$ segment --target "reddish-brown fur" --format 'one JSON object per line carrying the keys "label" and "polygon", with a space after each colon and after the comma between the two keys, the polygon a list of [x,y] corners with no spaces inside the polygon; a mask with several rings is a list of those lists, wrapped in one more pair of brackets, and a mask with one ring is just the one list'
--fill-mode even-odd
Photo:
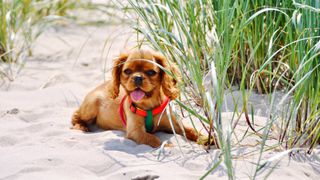
{"label": "reddish-brown fur", "polygon": [[[108,130],[119,130],[126,131],[126,137],[140,144],[145,144],[158,148],[161,144],[160,139],[152,133],[158,131],[163,131],[172,133],[172,129],[166,112],[164,112],[161,120],[159,126],[157,126],[160,119],[160,114],[153,116],[153,129],[151,133],[147,133],[145,127],[145,118],[138,115],[130,111],[128,98],[130,98],[129,94],[137,88],[131,76],[138,75],[143,77],[143,82],[140,88],[147,94],[143,99],[135,103],[136,106],[145,110],[152,109],[161,105],[167,95],[172,100],[179,96],[179,90],[176,86],[178,82],[173,77],[167,74],[162,70],[155,63],[160,65],[173,73],[178,80],[180,76],[179,71],[173,63],[170,64],[162,55],[156,52],[147,50],[135,50],[131,52],[121,54],[114,62],[114,67],[112,71],[112,79],[99,86],[88,94],[79,108],[73,115],[72,120],[73,128],[88,132],[87,124],[95,122],[101,128]],[[183,134],[183,129],[188,139],[195,141],[198,139],[198,134],[191,128],[179,125],[174,114],[170,114],[176,134]],[[119,113],[119,107],[121,99],[126,94],[128,95],[124,103],[124,113],[127,123],[126,127],[123,126]],[[154,70],[156,75],[149,77],[144,73],[149,70]],[[129,68],[132,72],[129,76],[123,71]]]}

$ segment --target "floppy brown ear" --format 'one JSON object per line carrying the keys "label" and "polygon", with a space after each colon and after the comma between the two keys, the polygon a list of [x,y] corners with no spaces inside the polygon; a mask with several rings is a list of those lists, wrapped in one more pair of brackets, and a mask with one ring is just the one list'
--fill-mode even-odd
{"label": "floppy brown ear", "polygon": [[129,55],[125,53],[121,53],[119,57],[114,60],[114,63],[112,71],[112,83],[110,88],[109,91],[112,99],[114,99],[119,96],[120,79],[123,63],[127,60],[128,56]]}
{"label": "floppy brown ear", "polygon": [[[170,65],[164,56],[160,54],[155,52],[154,55],[154,57],[158,64],[159,64],[172,73],[172,75],[167,74],[167,73],[162,70],[162,89],[165,95],[172,100],[173,100],[179,97],[180,91],[177,86],[177,84],[181,77],[180,72],[176,64],[171,62]],[[173,74],[176,78],[175,80],[173,76]]]}

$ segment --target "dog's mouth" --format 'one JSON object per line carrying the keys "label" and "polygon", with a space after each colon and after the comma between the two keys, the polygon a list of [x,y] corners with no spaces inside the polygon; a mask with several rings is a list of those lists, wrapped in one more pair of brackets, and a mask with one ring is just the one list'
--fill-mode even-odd
{"label": "dog's mouth", "polygon": [[139,88],[136,89],[130,93],[130,96],[132,100],[136,102],[141,100],[145,95],[146,93]]}

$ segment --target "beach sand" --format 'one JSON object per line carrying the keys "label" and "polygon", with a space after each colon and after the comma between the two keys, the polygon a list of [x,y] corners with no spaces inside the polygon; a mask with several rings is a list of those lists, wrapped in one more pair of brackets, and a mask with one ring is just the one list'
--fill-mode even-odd
{"label": "beach sand", "polygon": [[[27,58],[25,66],[17,75],[13,82],[5,82],[0,88],[0,120],[1,124],[0,139],[0,179],[126,179],[138,178],[143,179],[198,179],[219,160],[220,151],[213,146],[207,153],[203,147],[191,142],[185,141],[183,137],[164,133],[156,133],[164,141],[171,141],[175,147],[166,147],[163,152],[146,145],[139,145],[128,139],[124,138],[124,133],[119,131],[105,131],[99,130],[89,133],[85,133],[75,130],[71,130],[71,116],[83,99],[85,94],[111,76],[109,70],[112,64],[112,58],[118,55],[120,51],[135,44],[126,42],[135,36],[130,32],[130,28],[122,25],[80,26],[73,24],[52,27],[39,37],[33,47],[33,56]],[[319,158],[320,152],[318,147],[311,155],[296,151],[290,159],[288,155],[284,155],[278,160],[269,159],[281,153],[282,149],[265,152],[262,157],[262,162],[270,161],[257,175],[258,179],[263,179],[273,169],[268,179],[320,179],[320,163]],[[250,179],[254,172],[260,146],[258,137],[253,136],[232,148],[232,155],[236,156],[233,161],[236,179]],[[222,162],[218,168],[209,175],[206,179],[228,179],[226,166]],[[236,130],[239,136],[248,129],[242,116]],[[264,126],[267,121],[262,115],[254,117],[258,126]],[[233,114],[225,112],[223,116],[223,120],[226,124]],[[269,146],[277,144],[277,140],[267,140]],[[111,46],[109,54],[104,46],[107,41],[107,47]],[[261,108],[259,112],[266,112]],[[258,95],[255,99],[260,100]]]}

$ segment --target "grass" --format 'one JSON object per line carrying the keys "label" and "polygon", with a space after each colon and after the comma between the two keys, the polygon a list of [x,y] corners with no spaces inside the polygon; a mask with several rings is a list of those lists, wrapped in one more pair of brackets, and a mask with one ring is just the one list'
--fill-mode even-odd
{"label": "grass", "polygon": [[[212,134],[215,139],[217,148],[221,149],[223,161],[228,170],[229,179],[235,179],[231,153],[232,145],[230,139],[234,133],[232,129],[238,121],[234,118],[227,126],[221,123],[222,106],[226,89],[230,90],[232,86],[237,86],[242,93],[244,101],[240,112],[233,113],[245,115],[248,128],[261,138],[260,156],[252,178],[256,178],[261,168],[261,157],[266,149],[266,141],[271,135],[272,128],[276,126],[280,129],[280,134],[277,138],[279,145],[285,149],[291,149],[297,147],[309,148],[309,153],[320,141],[320,50],[320,0],[307,0],[293,1],[289,0],[273,1],[262,0],[244,1],[233,0],[219,1],[195,0],[186,2],[179,0],[129,0],[130,19],[134,19],[134,28],[143,38],[142,42],[150,45],[177,63],[184,75],[181,82],[182,96],[178,104],[197,120],[202,122],[210,135],[209,140]],[[257,133],[252,122],[253,116],[249,114],[249,109],[255,107],[248,107],[248,97],[252,91],[260,93],[271,93],[270,101],[272,110],[261,134]],[[272,94],[278,90],[285,94],[279,104],[275,104],[275,98]],[[274,112],[283,107],[289,107],[280,115]]]}
{"label": "grass", "polygon": [[[25,57],[32,54],[31,49],[32,44],[39,35],[49,26],[66,16],[67,10],[74,8],[77,0],[57,0],[51,1],[47,0],[43,1],[37,0],[0,0],[0,80],[5,78],[12,81],[14,78],[16,73],[22,68],[26,58]],[[13,68],[13,66],[19,67],[17,68]],[[14,69],[18,69],[15,73]]]}
{"label": "grass", "polygon": [[[75,23],[79,25],[93,25],[98,26],[102,24],[123,22],[123,19],[120,14],[115,14],[118,10],[116,6],[112,3],[94,3],[89,0],[79,1],[81,0],[0,0],[0,80],[6,80],[13,81],[15,77],[23,67],[25,63],[26,57],[32,55],[32,51],[31,51],[33,42],[50,26],[58,24]],[[87,16],[80,17],[78,11],[79,10],[86,11],[93,16],[98,16],[94,19]],[[97,17],[100,15],[93,12],[105,13],[109,17],[107,21],[102,17]],[[115,19],[120,22],[114,22]]]}

